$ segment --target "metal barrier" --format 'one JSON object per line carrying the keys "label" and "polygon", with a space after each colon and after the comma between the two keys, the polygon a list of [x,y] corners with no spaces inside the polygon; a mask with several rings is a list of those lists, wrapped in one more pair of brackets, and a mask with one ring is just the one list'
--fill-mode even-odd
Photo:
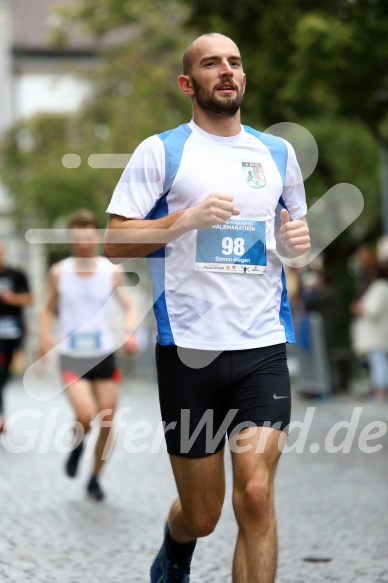
{"label": "metal barrier", "polygon": [[291,357],[292,353],[297,361],[297,369],[295,373],[297,388],[300,392],[317,396],[326,395],[332,392],[333,388],[333,383],[328,352],[325,342],[324,327],[323,320],[320,314],[316,312],[309,312],[302,314],[298,314],[294,316],[294,322],[296,338],[296,343],[289,353]]}

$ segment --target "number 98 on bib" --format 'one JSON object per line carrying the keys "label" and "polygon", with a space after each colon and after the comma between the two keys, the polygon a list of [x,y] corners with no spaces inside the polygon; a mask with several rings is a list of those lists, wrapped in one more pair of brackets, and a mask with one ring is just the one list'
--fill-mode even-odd
{"label": "number 98 on bib", "polygon": [[196,271],[203,271],[233,273],[261,274],[265,271],[266,259],[265,221],[258,221],[230,219],[221,225],[215,225],[208,229],[198,230],[197,235],[196,258]]}

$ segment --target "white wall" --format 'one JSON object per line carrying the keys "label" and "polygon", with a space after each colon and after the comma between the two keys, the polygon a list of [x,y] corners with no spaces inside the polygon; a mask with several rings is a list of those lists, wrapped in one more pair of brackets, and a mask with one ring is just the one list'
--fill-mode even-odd
{"label": "white wall", "polygon": [[75,111],[79,109],[83,101],[90,94],[90,84],[86,81],[78,78],[72,74],[34,73],[23,72],[15,76],[14,81],[14,92],[15,118],[26,118],[40,112],[62,113]]}
{"label": "white wall", "polygon": [[[15,59],[12,54],[12,27],[10,15],[10,0],[0,0],[0,135],[21,118],[27,118],[39,112],[65,113],[77,110],[90,91],[89,83],[78,77],[75,71],[78,64],[67,59],[29,59],[25,57]],[[27,322],[30,333],[27,338],[26,348],[28,364],[35,358],[37,350],[37,333],[39,312],[45,297],[46,275],[46,261],[44,251],[41,245],[28,245],[21,234],[15,232],[13,222],[7,215],[11,208],[12,201],[0,182],[0,239],[5,242],[7,250],[7,259],[9,264],[26,269],[35,298],[35,304],[26,310]]]}
{"label": "white wall", "polygon": [[[11,40],[10,35],[10,18],[8,1],[4,0],[0,0],[0,136],[5,129],[11,125],[13,118],[12,89],[11,70],[11,57],[9,49]],[[11,203],[4,188],[0,182],[0,211],[4,212],[8,211]],[[12,230],[12,225],[8,219],[4,217],[0,217],[0,232],[3,236],[7,233]]]}
{"label": "white wall", "polygon": [[11,55],[9,49],[11,40],[10,35],[9,6],[4,0],[0,0],[0,89],[0,134],[11,123],[12,117],[12,101],[11,78]]}

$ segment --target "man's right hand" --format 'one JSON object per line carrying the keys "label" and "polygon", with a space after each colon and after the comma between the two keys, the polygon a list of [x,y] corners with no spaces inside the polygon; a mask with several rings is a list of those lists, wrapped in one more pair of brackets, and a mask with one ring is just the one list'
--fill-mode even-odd
{"label": "man's right hand", "polygon": [[239,210],[234,208],[233,203],[233,196],[226,193],[211,193],[202,201],[198,204],[186,210],[184,215],[188,230],[197,229],[206,229],[218,224],[224,224],[229,218],[240,214]]}

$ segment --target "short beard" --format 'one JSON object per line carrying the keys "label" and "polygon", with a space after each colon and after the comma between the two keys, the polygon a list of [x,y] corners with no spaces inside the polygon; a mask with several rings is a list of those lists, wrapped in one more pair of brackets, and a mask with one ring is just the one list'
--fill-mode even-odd
{"label": "short beard", "polygon": [[195,98],[200,107],[205,110],[220,116],[232,117],[239,111],[244,95],[241,90],[237,90],[237,95],[232,98],[218,99],[216,95],[213,92],[203,89],[195,79],[191,77]]}

